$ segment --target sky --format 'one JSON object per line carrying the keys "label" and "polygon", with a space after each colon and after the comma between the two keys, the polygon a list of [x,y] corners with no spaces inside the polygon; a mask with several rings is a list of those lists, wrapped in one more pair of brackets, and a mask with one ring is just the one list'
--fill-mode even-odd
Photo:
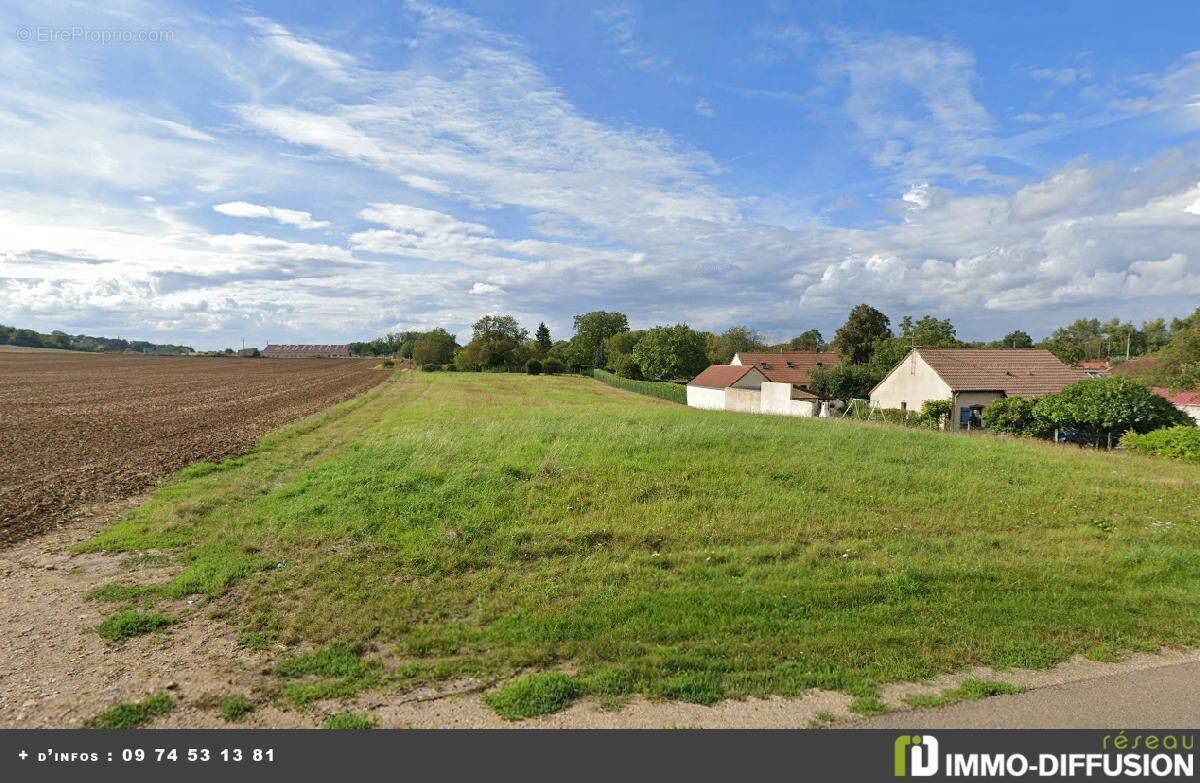
{"label": "sky", "polygon": [[816,327],[829,338],[853,305],[867,301],[898,321],[906,314],[952,318],[961,339],[990,339],[1019,327],[1038,337],[1077,317],[1171,318],[1200,306],[1200,4],[1157,2],[1152,9],[1107,2],[605,2],[557,1],[164,3],[0,2],[0,324],[212,347],[369,339],[390,330],[445,327],[464,338],[482,313],[514,314],[530,331],[545,320],[556,339],[570,337],[572,315],[597,309],[625,311],[635,329],[680,322],[717,331],[744,323],[779,341]]}

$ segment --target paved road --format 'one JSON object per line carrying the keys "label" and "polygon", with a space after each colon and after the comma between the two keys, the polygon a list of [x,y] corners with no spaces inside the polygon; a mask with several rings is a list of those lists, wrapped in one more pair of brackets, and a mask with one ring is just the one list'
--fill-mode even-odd
{"label": "paved road", "polygon": [[1017,695],[994,697],[979,701],[960,703],[946,708],[889,714],[848,724],[853,727],[887,728],[1126,728],[1197,729],[1200,725],[1200,662],[1191,661],[1156,668],[1133,671],[1105,677],[1043,688]]}

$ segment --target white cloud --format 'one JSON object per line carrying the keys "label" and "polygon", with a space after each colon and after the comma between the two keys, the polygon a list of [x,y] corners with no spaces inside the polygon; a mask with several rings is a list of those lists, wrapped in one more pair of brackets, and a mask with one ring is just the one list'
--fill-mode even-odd
{"label": "white cloud", "polygon": [[282,224],[289,225],[302,229],[311,229],[328,227],[331,222],[315,220],[309,212],[255,204],[242,201],[220,203],[213,206],[214,211],[228,216],[244,218],[269,218]]}
{"label": "white cloud", "polygon": [[1038,80],[1050,81],[1063,86],[1071,85],[1080,82],[1089,81],[1093,78],[1091,68],[1081,67],[1066,67],[1064,68],[1034,68],[1029,70],[1029,75]]}
{"label": "white cloud", "polygon": [[469,293],[473,295],[486,295],[503,293],[503,291],[500,287],[489,283],[477,282],[472,285]]}
{"label": "white cloud", "polygon": [[706,99],[701,98],[696,104],[695,109],[696,113],[706,118],[711,118],[716,114],[710,102]]}

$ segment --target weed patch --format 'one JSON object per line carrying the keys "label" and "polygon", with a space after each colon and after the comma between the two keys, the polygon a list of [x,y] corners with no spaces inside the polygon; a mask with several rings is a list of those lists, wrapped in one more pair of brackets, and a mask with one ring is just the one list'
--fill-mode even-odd
{"label": "weed patch", "polygon": [[483,697],[483,701],[502,717],[513,721],[557,712],[569,706],[583,693],[575,679],[559,673],[539,673],[521,677],[505,684]]}
{"label": "weed patch", "polygon": [[130,729],[142,726],[153,718],[170,712],[173,705],[170,695],[165,692],[158,692],[138,702],[118,705],[103,712],[85,722],[84,728],[113,729]]}
{"label": "weed patch", "polygon": [[170,625],[173,621],[158,612],[144,612],[133,610],[122,610],[103,621],[95,630],[107,643],[114,644],[138,636],[154,632]]}

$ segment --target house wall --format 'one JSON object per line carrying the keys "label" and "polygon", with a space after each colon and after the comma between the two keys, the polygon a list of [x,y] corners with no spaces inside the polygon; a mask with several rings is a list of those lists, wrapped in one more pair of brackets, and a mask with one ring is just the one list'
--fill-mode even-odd
{"label": "house wall", "polygon": [[764,382],[761,386],[761,412],[770,414],[806,417],[815,416],[819,411],[819,407],[814,401],[805,399],[792,399],[793,388],[791,383],[779,382]]}
{"label": "house wall", "polygon": [[901,363],[897,365],[871,393],[871,401],[883,408],[903,408],[919,412],[924,402],[928,400],[945,400],[951,397],[951,388],[918,354],[910,353]]}
{"label": "house wall", "polygon": [[977,405],[984,406],[997,399],[1006,396],[999,392],[959,392],[955,397],[953,410],[950,425],[951,429],[961,429],[961,420],[960,409],[964,407],[970,408]]}
{"label": "house wall", "polygon": [[761,393],[758,389],[730,387],[725,390],[725,409],[730,411],[756,413],[761,412]]}
{"label": "house wall", "polygon": [[716,389],[689,385],[686,389],[688,406],[697,408],[715,410],[724,410],[726,393],[725,389]]}

